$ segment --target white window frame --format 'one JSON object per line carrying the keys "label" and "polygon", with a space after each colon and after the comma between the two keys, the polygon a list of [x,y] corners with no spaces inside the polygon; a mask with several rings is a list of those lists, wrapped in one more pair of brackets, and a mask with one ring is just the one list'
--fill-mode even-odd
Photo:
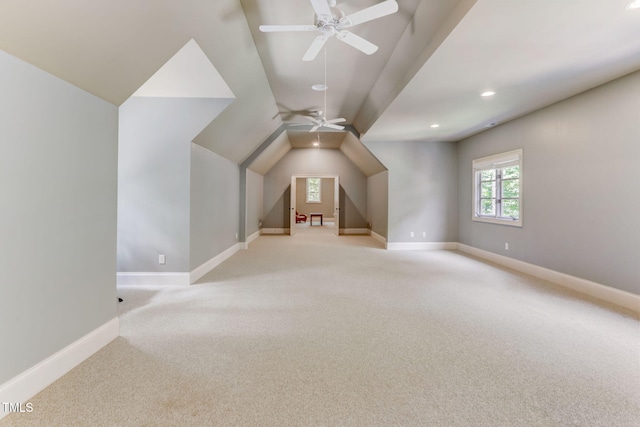
{"label": "white window frame", "polygon": [[[320,177],[307,177],[306,180],[306,203],[322,203],[322,178]],[[317,179],[318,181],[318,200],[311,200],[310,197],[309,187],[309,183],[311,179]]]}
{"label": "white window frame", "polygon": [[[518,149],[512,151],[473,160],[472,163],[473,198],[472,203],[472,220],[477,221],[518,227],[522,227],[523,223],[523,149]],[[501,211],[501,199],[502,191],[500,178],[497,179],[496,190],[497,196],[497,203],[496,216],[489,216],[480,215],[480,172],[484,170],[494,169],[499,170],[499,169],[515,165],[519,165],[519,218],[515,219],[507,217],[497,216]]]}

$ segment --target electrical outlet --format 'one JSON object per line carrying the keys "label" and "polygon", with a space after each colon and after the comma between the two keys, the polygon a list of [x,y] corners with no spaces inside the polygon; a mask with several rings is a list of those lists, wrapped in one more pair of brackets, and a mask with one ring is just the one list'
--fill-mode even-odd
{"label": "electrical outlet", "polygon": [[423,232],[422,235],[422,237],[426,237],[426,232]]}
{"label": "electrical outlet", "polygon": [[509,250],[509,243],[505,242],[505,250]]}
{"label": "electrical outlet", "polygon": [[410,232],[410,237],[414,237],[414,232]]}
{"label": "electrical outlet", "polygon": [[165,254],[159,254],[158,261],[160,265],[165,265],[166,263],[166,258]]}
{"label": "electrical outlet", "polygon": [[235,235],[236,241],[239,237],[239,234],[237,233],[235,233]]}

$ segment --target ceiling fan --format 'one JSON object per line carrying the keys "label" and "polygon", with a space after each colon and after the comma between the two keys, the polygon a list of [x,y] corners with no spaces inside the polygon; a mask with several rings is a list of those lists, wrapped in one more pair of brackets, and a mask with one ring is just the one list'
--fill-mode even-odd
{"label": "ceiling fan", "polygon": [[344,118],[340,118],[327,120],[322,111],[318,111],[318,117],[307,116],[310,122],[308,123],[294,123],[289,126],[304,126],[313,125],[309,132],[316,132],[319,128],[324,127],[339,130],[343,130],[345,126],[338,125],[335,123],[341,123],[347,120]]}
{"label": "ceiling fan", "polygon": [[397,0],[387,0],[346,16],[342,11],[336,8],[336,0],[310,0],[315,13],[314,25],[262,25],[258,28],[263,32],[292,32],[317,31],[321,33],[314,40],[303,57],[303,61],[312,61],[317,55],[330,37],[335,35],[337,39],[369,55],[377,51],[378,46],[357,35],[345,29],[394,13],[398,10]]}
{"label": "ceiling fan", "polygon": [[[323,127],[339,130],[343,130],[345,126],[338,125],[335,123],[341,123],[346,121],[346,118],[327,119],[323,112],[324,111],[316,111],[315,117],[308,115],[305,116],[310,120],[310,123],[298,123],[290,124],[290,126],[294,126],[313,125],[309,132],[314,132]],[[326,47],[324,50],[324,84],[320,85],[324,94],[324,106],[325,112],[327,107],[327,52]]]}

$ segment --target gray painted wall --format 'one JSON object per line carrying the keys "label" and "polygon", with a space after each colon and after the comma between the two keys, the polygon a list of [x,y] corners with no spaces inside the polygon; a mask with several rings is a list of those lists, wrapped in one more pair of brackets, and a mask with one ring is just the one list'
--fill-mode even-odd
{"label": "gray painted wall", "polygon": [[384,171],[377,174],[370,176],[367,181],[367,221],[371,226],[371,230],[381,236],[386,238],[388,234],[388,208],[389,210],[388,198],[389,194],[388,189],[389,175],[388,171]]}
{"label": "gray painted wall", "polygon": [[246,168],[246,233],[248,237],[259,231],[264,214],[263,200],[264,190],[264,177],[261,175]]}
{"label": "gray painted wall", "polygon": [[0,269],[2,276],[0,303],[0,323],[2,330],[0,357],[0,384],[11,379],[112,319],[116,316],[116,289],[115,284],[117,141],[118,112],[116,107],[61,80],[0,51],[0,148],[0,191],[3,207],[0,211]]}
{"label": "gray painted wall", "polygon": [[[636,218],[640,208],[640,71],[627,76],[463,141],[459,145],[459,241],[465,244],[638,294],[640,290],[640,227]],[[518,228],[471,221],[472,187],[471,161],[476,158],[511,150],[523,147],[523,228]],[[509,252],[504,249],[505,241],[509,243]]]}
{"label": "gray painted wall", "polygon": [[289,228],[289,213],[291,175],[338,175],[340,180],[340,186],[343,192],[341,196],[341,228],[361,228],[366,227],[367,191],[367,180],[363,173],[341,152],[336,149],[291,149],[264,177],[264,228]]}
{"label": "gray painted wall", "polygon": [[192,270],[233,246],[237,243],[236,233],[239,227],[239,168],[237,164],[214,153],[196,144],[191,144],[191,192],[190,215],[190,269]]}
{"label": "gray painted wall", "polygon": [[[132,97],[120,106],[119,113],[120,118],[118,164],[118,272],[190,272],[190,226],[191,142],[200,131],[229,104],[230,100],[220,100],[204,98],[152,98]],[[158,254],[166,254],[166,264],[159,265]]]}
{"label": "gray painted wall", "polygon": [[[371,151],[388,169],[388,242],[456,242],[458,238],[457,193],[458,189],[457,162],[457,143],[439,142],[417,142],[370,142],[365,144]],[[414,232],[414,238],[410,237],[410,232]]]}
{"label": "gray painted wall", "polygon": [[[333,178],[323,178],[321,185],[321,203],[306,203],[306,178],[298,178],[296,181],[296,204],[298,212],[308,216],[311,212],[316,213],[322,213],[324,218],[333,218],[335,205],[334,195],[335,191],[335,183]],[[316,223],[317,217],[314,221],[314,225]]]}

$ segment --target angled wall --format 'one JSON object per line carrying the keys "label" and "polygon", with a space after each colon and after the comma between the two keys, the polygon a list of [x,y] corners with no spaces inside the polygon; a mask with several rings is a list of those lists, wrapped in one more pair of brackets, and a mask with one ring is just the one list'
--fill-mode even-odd
{"label": "angled wall", "polygon": [[263,204],[264,192],[264,176],[246,168],[246,233],[248,237],[253,235],[259,231],[264,215],[264,208]]}
{"label": "angled wall", "polygon": [[[189,256],[191,180],[191,140],[226,106],[228,102],[201,98],[152,98],[132,97],[120,107],[118,186],[118,272],[190,272]],[[158,264],[159,253],[166,255],[166,265]]]}
{"label": "angled wall", "polygon": [[393,243],[457,242],[457,231],[457,194],[458,190],[457,179],[457,143],[409,141],[406,142],[370,142],[364,143],[371,151],[388,169],[388,222],[387,241]]}
{"label": "angled wall", "polygon": [[236,234],[239,228],[239,165],[196,144],[191,144],[191,161],[189,241],[190,272],[236,244],[238,239]]}
{"label": "angled wall", "polygon": [[389,189],[389,171],[385,171],[378,173],[367,178],[367,222],[372,232],[386,239],[388,235]]}
{"label": "angled wall", "polygon": [[[211,224],[202,224],[202,210],[207,211],[207,203],[202,197],[214,197],[203,193],[213,185],[211,180],[220,179],[224,182],[228,177],[212,177],[203,172],[204,164],[222,164],[218,156],[209,156],[193,146],[191,141],[218,115],[233,101],[233,95],[200,48],[191,40],[119,108],[118,195],[118,266],[119,278],[124,278],[126,273],[189,273],[196,261],[191,259],[191,221],[195,218],[197,230],[206,230],[208,236],[220,227],[220,223],[213,224],[216,218],[210,218]],[[200,242],[193,242],[197,260],[207,255],[215,248],[204,248]],[[233,219],[237,230],[237,211]],[[160,255],[164,255],[164,263],[160,263]],[[197,166],[192,172],[192,162]],[[234,179],[238,176],[236,168]]]}
{"label": "angled wall", "polygon": [[[2,274],[0,305],[0,324],[3,330],[0,347],[0,402],[18,402],[31,396],[27,394],[16,395],[2,384],[31,368],[107,323],[115,325],[111,339],[117,335],[115,272],[116,220],[117,137],[118,117],[116,107],[26,63],[0,51],[0,191],[3,207],[0,211],[0,270]],[[66,370],[55,370],[61,376]],[[39,389],[28,389],[35,394]],[[48,377],[52,382],[57,376]]]}

